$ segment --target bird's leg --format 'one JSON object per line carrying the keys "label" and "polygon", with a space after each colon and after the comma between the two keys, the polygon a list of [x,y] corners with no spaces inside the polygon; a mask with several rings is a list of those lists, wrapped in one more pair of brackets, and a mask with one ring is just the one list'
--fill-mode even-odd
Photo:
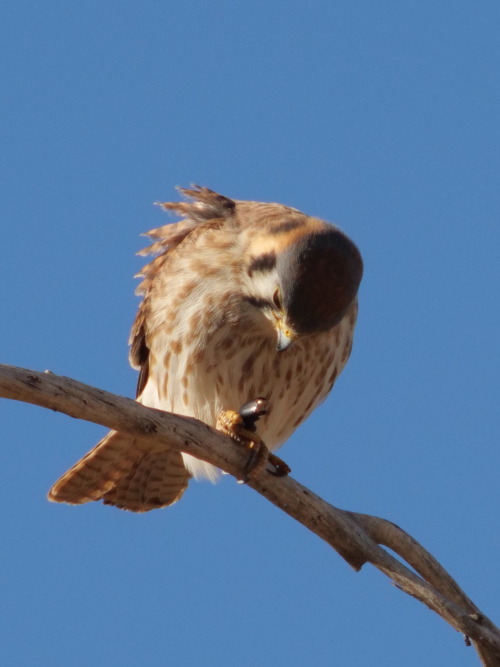
{"label": "bird's leg", "polygon": [[250,455],[244,470],[244,482],[257,477],[264,468],[268,460],[275,467],[275,471],[269,471],[276,476],[283,476],[289,473],[290,469],[286,463],[270,452],[265,444],[256,431],[256,421],[267,412],[267,399],[259,398],[243,405],[238,412],[231,410],[222,410],[219,414],[217,420],[217,429],[228,435],[234,440],[247,447],[250,451]]}

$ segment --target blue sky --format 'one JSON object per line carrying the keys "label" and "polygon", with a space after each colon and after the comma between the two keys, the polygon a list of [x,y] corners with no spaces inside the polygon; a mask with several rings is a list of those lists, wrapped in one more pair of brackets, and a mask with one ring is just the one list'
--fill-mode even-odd
{"label": "blue sky", "polygon": [[[2,261],[2,362],[58,373],[131,397],[137,377],[127,364],[127,337],[138,301],[132,276],[141,267],[139,234],[168,220],[152,203],[175,197],[174,186],[198,182],[235,198],[280,201],[339,224],[358,244],[366,261],[353,357],[327,401],[280,451],[296,478],[339,507],[383,516],[401,525],[432,551],[487,615],[500,620],[499,449],[499,138],[500,96],[498,87],[500,7],[497,1],[379,2],[358,1],[142,2],[40,2],[21,0],[3,7],[0,34],[3,53],[0,96]],[[0,407],[2,472],[0,638],[5,665],[153,665],[209,666],[300,665],[466,666],[478,664],[474,653],[441,619],[399,591],[369,565],[356,575],[329,547],[247,488],[226,477],[216,486],[194,483],[176,507],[139,516],[94,504],[76,508],[49,504],[44,497],[53,480],[97,441],[105,429],[34,407],[2,400]]]}

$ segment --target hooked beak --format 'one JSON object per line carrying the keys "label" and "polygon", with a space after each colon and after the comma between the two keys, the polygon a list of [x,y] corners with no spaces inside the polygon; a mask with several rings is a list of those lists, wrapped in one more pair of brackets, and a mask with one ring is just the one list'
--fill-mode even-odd
{"label": "hooked beak", "polygon": [[296,334],[290,329],[280,320],[276,323],[277,341],[276,347],[277,351],[283,351],[287,349],[292,343],[296,337]]}

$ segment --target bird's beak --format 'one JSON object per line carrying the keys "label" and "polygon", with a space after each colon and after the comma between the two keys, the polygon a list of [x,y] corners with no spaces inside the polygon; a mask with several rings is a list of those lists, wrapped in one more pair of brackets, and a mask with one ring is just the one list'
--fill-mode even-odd
{"label": "bird's beak", "polygon": [[295,333],[283,323],[280,319],[276,324],[277,339],[277,343],[276,347],[277,351],[283,351],[287,349],[292,343],[296,337]]}

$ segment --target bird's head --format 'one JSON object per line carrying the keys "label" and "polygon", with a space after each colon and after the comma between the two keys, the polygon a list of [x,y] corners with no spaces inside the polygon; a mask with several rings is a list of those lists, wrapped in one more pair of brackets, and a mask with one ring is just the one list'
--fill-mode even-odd
{"label": "bird's head", "polygon": [[250,284],[248,301],[262,312],[272,324],[276,332],[277,350],[285,350],[297,338],[328,331],[340,322],[356,297],[363,270],[361,255],[352,241],[336,227],[308,218],[315,223],[310,230],[307,224],[296,226],[292,233],[276,234],[275,243],[270,243],[269,235],[259,254],[253,254],[247,268]]}

